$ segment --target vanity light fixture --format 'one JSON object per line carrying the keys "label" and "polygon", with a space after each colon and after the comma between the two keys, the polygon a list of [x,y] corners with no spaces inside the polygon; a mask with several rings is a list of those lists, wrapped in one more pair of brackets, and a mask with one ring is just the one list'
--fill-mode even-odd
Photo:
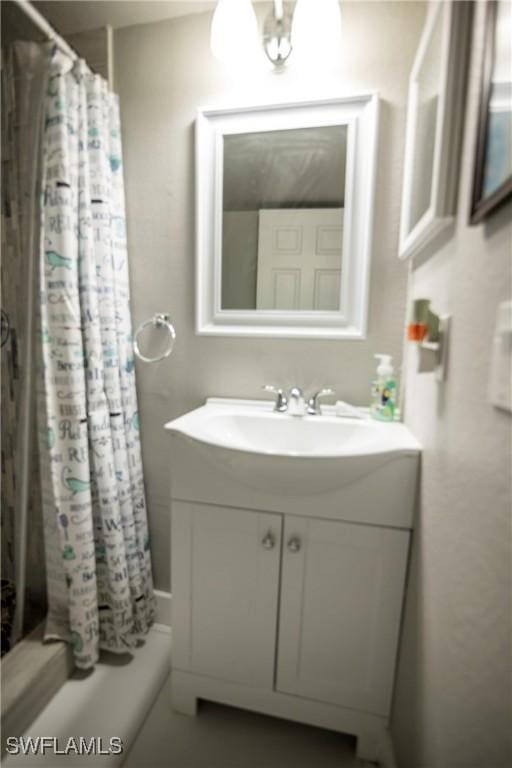
{"label": "vanity light fixture", "polygon": [[[295,58],[300,59],[310,67],[330,63],[338,56],[341,49],[341,18],[339,0],[298,0],[294,3],[274,0],[272,9],[264,20],[262,42],[264,53],[274,66],[276,72],[282,72],[293,50]],[[249,59],[256,60],[255,48],[259,46],[256,17],[250,0],[219,0],[213,16],[211,32],[211,49],[214,56],[221,61],[239,65]]]}
{"label": "vanity light fixture", "polygon": [[292,42],[292,23],[293,13],[291,9],[291,3],[284,3],[283,0],[275,0],[271,11],[265,19],[263,29],[263,47],[266,55],[277,71],[283,71],[284,66],[293,49]]}

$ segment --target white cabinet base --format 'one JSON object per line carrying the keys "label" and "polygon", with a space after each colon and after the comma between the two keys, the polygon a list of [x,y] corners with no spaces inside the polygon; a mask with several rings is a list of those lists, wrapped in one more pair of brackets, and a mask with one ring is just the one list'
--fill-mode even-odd
{"label": "white cabinet base", "polygon": [[233,684],[205,676],[180,671],[172,669],[172,706],[174,710],[192,716],[196,714],[197,699],[204,699],[261,713],[356,736],[358,740],[356,753],[358,758],[376,762],[389,738],[387,727],[387,718],[278,692],[270,690]]}
{"label": "white cabinet base", "polygon": [[197,713],[197,707],[198,701],[197,694],[188,680],[181,681],[181,677],[190,678],[190,675],[173,671],[171,675],[171,689],[172,707],[174,711],[190,716],[195,717]]}

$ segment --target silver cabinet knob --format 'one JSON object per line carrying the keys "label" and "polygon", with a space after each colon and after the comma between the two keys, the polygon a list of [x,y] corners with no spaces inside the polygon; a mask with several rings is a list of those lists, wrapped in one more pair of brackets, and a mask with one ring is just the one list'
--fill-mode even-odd
{"label": "silver cabinet knob", "polygon": [[287,544],[288,550],[293,553],[299,552],[301,548],[301,540],[297,537],[293,537],[291,538],[290,538]]}
{"label": "silver cabinet knob", "polygon": [[272,550],[275,545],[275,538],[271,531],[268,531],[264,538],[262,540],[262,545],[265,549],[270,550],[271,548]]}

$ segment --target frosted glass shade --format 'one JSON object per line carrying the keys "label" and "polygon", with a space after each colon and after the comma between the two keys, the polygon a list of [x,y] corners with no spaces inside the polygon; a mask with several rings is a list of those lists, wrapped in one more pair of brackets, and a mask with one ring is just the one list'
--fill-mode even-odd
{"label": "frosted glass shade", "polygon": [[293,59],[313,68],[334,64],[340,59],[341,49],[341,14],[338,0],[297,0],[292,25],[292,35]]}
{"label": "frosted glass shade", "polygon": [[261,56],[261,47],[259,39],[257,22],[251,0],[219,0],[212,19],[210,43],[213,55],[221,62],[240,65],[254,60],[257,56]]}

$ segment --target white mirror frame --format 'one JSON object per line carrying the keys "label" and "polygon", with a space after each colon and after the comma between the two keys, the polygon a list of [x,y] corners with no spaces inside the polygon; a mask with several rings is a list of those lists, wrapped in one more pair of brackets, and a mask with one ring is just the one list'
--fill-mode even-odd
{"label": "white mirror frame", "polygon": [[[418,255],[444,230],[454,222],[456,203],[465,96],[471,15],[471,2],[449,2],[445,0],[430,1],[426,20],[409,81],[400,235],[399,258],[404,259]],[[418,222],[411,228],[412,187],[416,151],[415,140],[418,111],[418,78],[429,49],[436,25],[440,17],[442,25],[442,45],[440,65],[439,104],[436,121],[432,170],[432,185],[429,206]]]}
{"label": "white mirror frame", "polygon": [[[196,333],[202,335],[364,339],[366,334],[376,166],[378,115],[379,100],[375,93],[326,100],[226,109],[198,109],[196,125]],[[346,124],[348,128],[342,268],[340,311],[225,310],[221,309],[223,149],[223,136],[231,134],[281,130]]]}

